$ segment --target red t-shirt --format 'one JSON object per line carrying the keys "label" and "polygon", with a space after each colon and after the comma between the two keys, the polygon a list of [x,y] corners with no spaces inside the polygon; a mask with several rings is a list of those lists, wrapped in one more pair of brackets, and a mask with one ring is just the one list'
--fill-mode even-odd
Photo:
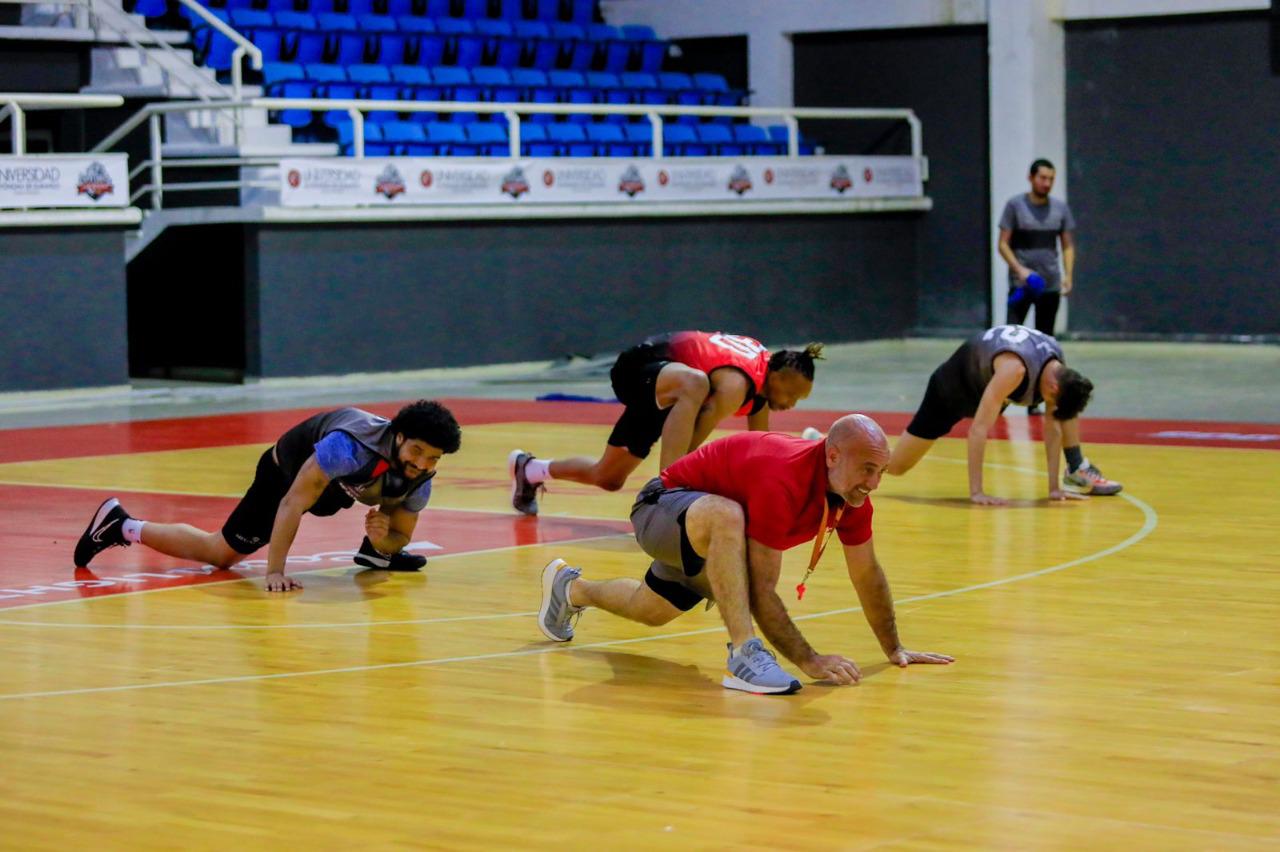
{"label": "red t-shirt", "polygon": [[671,360],[687,365],[710,375],[713,370],[725,367],[732,367],[742,371],[753,385],[743,405],[736,411],[734,416],[744,416],[751,413],[756,404],[756,397],[763,392],[770,354],[760,342],[750,337],[727,334],[720,332],[682,331],[671,334],[668,345]]}
{"label": "red t-shirt", "polygon": [[[813,539],[819,532],[828,483],[823,443],[772,432],[743,432],[711,442],[682,458],[660,474],[665,487],[682,487],[727,497],[744,506],[747,536],[766,546],[782,551]],[[859,507],[846,505],[836,531],[842,543],[851,547],[871,539],[873,507],[869,498]],[[829,512],[828,527],[834,521],[836,510]]]}

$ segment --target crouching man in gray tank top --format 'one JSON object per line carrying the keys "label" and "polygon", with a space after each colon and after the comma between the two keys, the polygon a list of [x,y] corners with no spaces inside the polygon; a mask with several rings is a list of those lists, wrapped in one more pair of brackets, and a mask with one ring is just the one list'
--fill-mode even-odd
{"label": "crouching man in gray tank top", "polygon": [[139,543],[167,555],[227,569],[268,544],[267,592],[301,589],[299,580],[285,575],[286,562],[303,514],[329,516],[358,502],[369,507],[365,520],[366,538],[354,561],[370,567],[406,570],[395,561],[421,559],[400,552],[410,542],[420,512],[427,505],[437,464],[444,455],[458,451],[462,432],[450,411],[438,402],[421,400],[405,407],[391,421],[354,407],[319,413],[289,430],[260,457],[253,483],[219,532],[207,532],[185,524],[150,523],[131,517],[114,497],[102,502],[77,544],[73,564],[82,569],[102,550]]}
{"label": "crouching man in gray tank top", "polygon": [[[966,341],[932,375],[920,407],[893,450],[887,471],[891,475],[905,475],[960,419],[974,418],[968,432],[968,471],[971,502],[982,505],[1005,505],[1009,501],[984,493],[983,462],[987,437],[1006,404],[1032,406],[1044,402],[1049,416],[1044,419],[1043,438],[1048,471],[1048,495],[1051,500],[1083,499],[1083,494],[1108,495],[1120,492],[1121,484],[1104,478],[1082,453],[1078,417],[1088,403],[1094,385],[1084,376],[1065,365],[1063,352],[1055,338],[1018,324],[994,327]],[[1059,482],[1059,452],[1066,456],[1069,470],[1064,480]]]}

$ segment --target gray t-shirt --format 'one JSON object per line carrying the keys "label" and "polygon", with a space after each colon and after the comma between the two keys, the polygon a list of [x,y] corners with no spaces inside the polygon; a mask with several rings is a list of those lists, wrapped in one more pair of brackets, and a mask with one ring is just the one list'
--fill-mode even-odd
{"label": "gray t-shirt", "polygon": [[[1011,230],[1010,246],[1020,263],[1038,273],[1046,280],[1045,292],[1060,292],[1061,278],[1058,257],[1058,238],[1063,231],[1074,231],[1076,224],[1067,202],[1050,196],[1047,204],[1039,205],[1030,202],[1026,193],[1011,198],[1006,204],[999,222],[999,228]],[[1011,283],[1017,280],[1011,269],[1008,275]]]}

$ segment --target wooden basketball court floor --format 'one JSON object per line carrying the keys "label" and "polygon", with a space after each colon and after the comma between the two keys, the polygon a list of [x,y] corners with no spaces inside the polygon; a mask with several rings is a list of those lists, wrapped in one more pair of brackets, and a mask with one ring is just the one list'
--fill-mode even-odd
{"label": "wooden basketball court floor", "polygon": [[[554,483],[540,519],[519,518],[509,510],[504,457],[516,445],[546,456],[599,451],[617,410],[611,406],[451,400],[464,428],[463,451],[445,460],[413,547],[431,558],[420,576],[356,570],[349,556],[362,535],[360,511],[305,520],[289,568],[305,581],[303,592],[269,597],[261,589],[262,558],[220,573],[135,548],[105,551],[88,571],[73,572],[70,549],[99,500],[114,493],[136,517],[218,528],[247,483],[259,452],[306,410],[0,431],[0,847],[5,849],[750,848],[1248,849],[1280,846],[1280,544],[1277,534],[1280,426],[1100,420],[1087,424],[1090,457],[1127,487],[1121,496],[1053,506],[1041,501],[1043,458],[1032,418],[1011,418],[988,452],[990,491],[1018,498],[1008,509],[982,509],[965,502],[964,441],[949,437],[908,477],[886,480],[874,497],[876,547],[893,587],[904,644],[957,656],[951,667],[889,668],[862,617],[837,548],[828,551],[803,602],[783,592],[800,628],[820,651],[854,657],[865,677],[857,687],[808,684],[793,697],[756,697],[720,688],[725,638],[715,611],[696,611],[658,629],[587,611],[571,644],[547,643],[535,627],[541,566],[559,555],[594,576],[641,576],[648,563],[627,533],[630,496],[653,470],[650,462],[617,494]],[[836,413],[805,411],[779,418],[780,429],[826,424]],[[784,588],[797,583],[807,555],[795,550],[785,560]],[[877,415],[895,435],[907,418]]]}

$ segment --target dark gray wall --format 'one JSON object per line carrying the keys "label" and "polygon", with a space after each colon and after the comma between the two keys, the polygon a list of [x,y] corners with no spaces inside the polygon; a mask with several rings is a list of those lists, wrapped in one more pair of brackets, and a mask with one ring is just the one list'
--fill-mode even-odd
{"label": "dark gray wall", "polygon": [[1249,334],[1280,333],[1280,77],[1271,75],[1266,13],[1070,25],[1067,34],[1067,116],[1071,204],[1079,224],[1078,296],[1071,300],[1072,327],[1086,332]]}
{"label": "dark gray wall", "polygon": [[60,230],[32,229],[0,229],[0,258],[4,267],[0,277],[0,305],[4,305],[5,327],[0,337],[0,391],[23,391],[122,384],[128,381],[123,234],[119,230],[77,228]]}
{"label": "dark gray wall", "polygon": [[915,215],[889,216],[799,216],[533,222],[285,226],[257,226],[246,256],[256,258],[256,275],[247,283],[249,324],[247,368],[250,375],[291,376],[516,361],[616,351],[651,333],[692,326],[749,333],[771,342],[842,341],[904,335],[915,317]]}
{"label": "dark gray wall", "polygon": [[[988,106],[986,27],[955,27],[797,35],[794,40],[794,98],[797,106],[904,107],[913,109],[923,122],[924,148],[930,162],[930,178],[925,187],[935,206],[921,221],[918,232],[919,314],[915,323],[923,331],[964,330],[986,327],[989,311],[990,249]],[[893,127],[862,122],[804,122],[803,131],[841,153],[908,153],[910,139],[902,122]]]}

